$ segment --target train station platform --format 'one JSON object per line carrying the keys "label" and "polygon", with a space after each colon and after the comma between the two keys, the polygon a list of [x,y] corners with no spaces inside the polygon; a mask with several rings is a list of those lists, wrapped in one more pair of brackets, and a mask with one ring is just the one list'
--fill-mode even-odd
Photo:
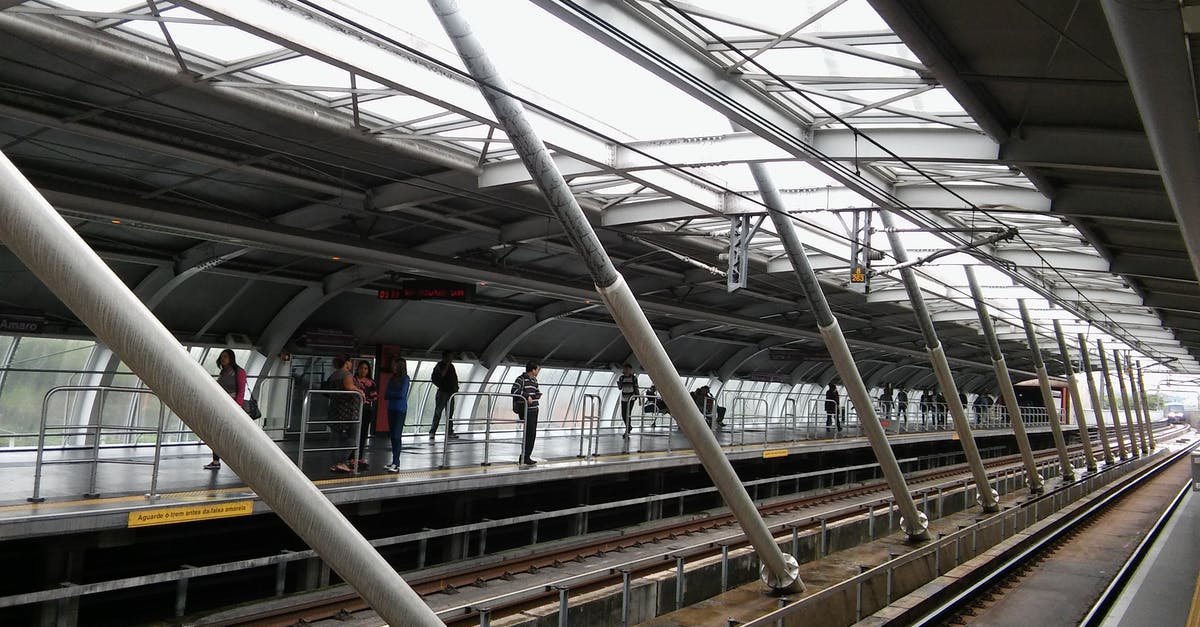
{"label": "train station platform", "polygon": [[[203,444],[164,445],[156,465],[154,447],[100,448],[100,464],[92,464],[92,448],[46,449],[39,479],[35,449],[0,452],[0,539],[24,538],[265,513],[270,511],[227,464],[218,470],[205,470],[211,451]],[[619,431],[581,439],[579,432],[553,432],[539,435],[533,457],[540,462],[532,467],[517,464],[521,444],[516,431],[487,439],[469,433],[448,441],[439,433],[434,440],[423,434],[406,436],[397,474],[383,470],[390,461],[390,444],[385,433],[371,437],[366,455],[369,465],[352,474],[331,472],[330,466],[346,456],[343,451],[307,451],[301,467],[334,504],[341,505],[487,489],[497,485],[516,486],[656,470],[699,471],[699,463],[682,431],[665,426],[647,427],[624,439]],[[856,427],[840,432],[822,428],[735,432],[720,430],[717,435],[734,467],[771,459],[777,465],[788,458],[812,457],[816,466],[834,467],[825,455],[874,460],[869,444]],[[914,431],[888,435],[908,471],[935,458],[961,454],[953,431]],[[977,439],[986,456],[1013,449],[1011,429],[977,430]],[[1047,425],[1029,427],[1031,438],[1044,441],[1034,448],[1052,446]],[[278,444],[294,461],[298,456],[298,442],[286,439]],[[1075,431],[1064,424],[1066,434]]]}
{"label": "train station platform", "polygon": [[[1101,627],[1141,627],[1149,625],[1196,625],[1200,616],[1200,544],[1200,501],[1195,490],[1189,488],[1138,566],[1101,623]],[[1197,458],[1193,456],[1193,473]]]}

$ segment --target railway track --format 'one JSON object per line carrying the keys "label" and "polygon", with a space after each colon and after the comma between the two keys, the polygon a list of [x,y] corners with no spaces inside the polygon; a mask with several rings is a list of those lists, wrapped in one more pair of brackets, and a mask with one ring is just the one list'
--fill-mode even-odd
{"label": "railway track", "polygon": [[903,624],[919,623],[943,626],[1052,624],[1099,625],[1110,602],[1120,593],[1124,578],[1138,562],[1183,493],[1190,488],[1189,447],[1107,496],[1087,505],[1063,518],[1047,533],[1032,536],[1016,555],[993,565],[985,577],[918,617],[904,616]]}
{"label": "railway track", "polygon": [[[711,512],[706,515],[645,524],[614,537],[555,543],[553,547],[533,554],[462,563],[461,568],[444,570],[432,576],[416,573],[405,578],[421,596],[454,595],[466,590],[477,590],[548,570],[558,571],[568,564],[578,564],[616,556],[636,552],[641,556],[617,565],[595,565],[587,575],[570,575],[572,594],[581,594],[620,584],[625,576],[637,578],[674,568],[674,557],[685,553],[690,561],[720,555],[723,547],[730,552],[747,545],[732,516],[723,512]],[[368,606],[350,589],[330,591],[309,600],[298,600],[284,607],[268,603],[258,608],[246,607],[234,619],[201,622],[207,625],[281,625],[318,624],[328,619],[344,626],[346,617],[370,612]],[[551,602],[557,594],[552,586],[538,584],[488,600],[487,604],[468,602],[440,613],[449,625],[479,622],[476,606],[487,605],[492,619]],[[760,512],[768,519],[846,501],[868,501],[889,491],[883,480],[819,495],[804,496],[760,507]],[[909,473],[910,488],[918,493],[924,486],[962,477],[966,474],[963,464],[945,468]],[[984,460],[990,471],[1021,464],[1019,454]],[[820,524],[812,521],[805,525],[775,525],[771,527],[784,543],[783,533],[793,534],[793,527],[805,532]],[[862,508],[849,508],[843,515],[825,518],[828,523],[861,514]],[[1057,459],[1051,449],[1036,456],[1039,462]],[[721,534],[718,542],[710,539],[711,534]],[[1071,452],[1079,452],[1083,447],[1076,445]]]}

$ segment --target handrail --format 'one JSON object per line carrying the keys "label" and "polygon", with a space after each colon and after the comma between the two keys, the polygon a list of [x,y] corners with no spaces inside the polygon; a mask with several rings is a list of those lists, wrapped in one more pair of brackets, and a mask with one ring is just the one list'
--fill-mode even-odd
{"label": "handrail", "polygon": [[[768,442],[769,426],[769,414],[770,406],[766,399],[758,397],[734,396],[731,401],[729,409],[731,426],[735,416],[741,418],[741,427],[739,430],[739,444],[745,444],[746,421],[747,415],[734,412],[734,407],[745,407],[746,403],[762,404],[766,408],[766,412],[762,414],[764,419],[763,433],[764,435],[762,444],[765,446]],[[718,423],[717,416],[712,416],[712,428],[715,434],[718,428]],[[732,434],[730,440],[732,444]]]}
{"label": "handrail", "polygon": [[[597,394],[589,394],[585,393],[581,399],[580,408],[581,413],[580,420],[581,439],[578,457],[590,460],[599,448],[600,417],[601,397]],[[585,421],[590,427],[590,435],[585,435]],[[587,454],[584,456],[584,442],[586,438],[587,444]],[[595,410],[589,414],[588,409]]]}
{"label": "handrail", "polygon": [[[58,386],[50,389],[43,398],[38,436],[38,444],[35,462],[33,495],[26,500],[37,504],[46,500],[41,495],[42,470],[45,465],[91,463],[89,490],[84,496],[91,498],[97,498],[98,467],[100,463],[116,463],[132,465],[152,465],[151,484],[147,498],[158,499],[157,488],[161,456],[161,442],[167,407],[160,402],[158,424],[156,429],[126,425],[107,425],[102,422],[88,425],[48,425],[50,399],[56,394],[79,391],[95,392],[99,393],[101,408],[108,392],[117,392],[144,395],[155,395],[151,389],[114,386],[78,386]],[[149,462],[137,460],[101,460],[99,454],[101,441],[106,429],[111,432],[154,434],[155,438],[153,460]],[[91,458],[84,460],[45,460],[45,444],[47,433],[51,428],[69,434],[82,431],[85,436],[92,431]]]}
{"label": "handrail", "polygon": [[[660,403],[663,409],[667,409],[663,400],[658,395],[642,394],[637,394],[630,397],[635,401],[634,406],[637,411],[638,423],[638,433],[639,437],[638,452],[645,452],[644,443],[644,438],[649,435],[658,436],[658,433],[647,433],[645,426],[646,415],[645,406],[652,406],[654,418],[651,423],[652,428],[657,427],[658,416],[666,416],[672,422],[669,411],[659,412]],[[666,453],[672,452],[672,434],[671,423],[668,422],[666,434]],[[631,425],[633,420],[633,414],[631,410]]]}
{"label": "handrail", "polygon": [[[152,585],[167,584],[207,576],[224,574],[308,560],[317,556],[310,549],[203,566],[188,567],[152,574],[106,581],[50,588],[0,597],[0,608],[4,608],[85,596]],[[671,501],[683,496],[714,493],[716,488],[710,486],[584,506],[576,506],[545,512],[539,512],[448,527],[411,532],[372,540],[376,547],[390,546],[466,533],[485,533],[489,530],[516,524],[528,523],[626,507],[652,501]],[[773,532],[781,533],[789,527],[799,526],[859,510],[882,506],[886,508],[895,507],[889,496],[807,515],[772,525]],[[879,466],[876,462],[848,467],[808,471],[747,481],[747,485],[767,484],[842,473],[848,469],[856,470]],[[1009,469],[989,472],[989,476],[999,480],[1020,474]],[[955,480],[922,487],[920,491],[933,492],[939,487],[956,485]],[[905,556],[888,563],[894,567],[904,562]],[[915,462],[918,458],[899,459],[902,464]],[[969,528],[960,533],[962,537],[971,532]],[[1010,509],[1003,512],[1007,516],[1015,511]],[[287,572],[276,567],[276,574]]]}
{"label": "handrail", "polygon": [[[484,452],[480,466],[490,466],[490,459],[491,429],[493,421],[494,403],[493,399],[502,398],[521,399],[525,398],[518,394],[495,392],[481,392],[456,392],[451,395],[447,402],[448,409],[455,402],[456,398],[469,396],[487,398],[487,410],[484,420]],[[449,446],[451,438],[447,436],[443,443],[442,461],[439,469],[449,468]],[[505,420],[502,422],[516,422],[522,424],[527,430],[528,404],[522,404],[522,416],[518,419]]]}
{"label": "handrail", "polygon": [[[363,458],[359,444],[361,440],[362,418],[363,405],[361,401],[355,403],[355,417],[354,421],[346,420],[309,420],[311,405],[311,400],[314,395],[321,396],[353,395],[356,400],[361,399],[361,394],[357,391],[342,390],[308,389],[303,400],[299,438],[299,443],[297,455],[297,465],[303,473],[304,465],[304,456],[307,451],[355,451],[355,460]],[[327,447],[307,449],[305,444],[310,425],[339,425],[352,424],[354,434],[351,447]],[[357,464],[352,467],[357,471]]]}

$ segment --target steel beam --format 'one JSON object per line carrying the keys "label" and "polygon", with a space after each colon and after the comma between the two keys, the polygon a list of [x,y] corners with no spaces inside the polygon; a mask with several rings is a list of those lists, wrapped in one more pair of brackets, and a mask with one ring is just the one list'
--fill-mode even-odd
{"label": "steel beam", "polygon": [[1064,375],[1068,381],[1076,422],[1085,456],[1086,467],[1088,472],[1095,473],[1097,468],[1084,416],[1082,399],[1078,384],[1073,369],[1068,348],[1061,324],[1058,320],[1054,320],[1053,324],[1065,370]]}
{"label": "steel beam", "polygon": [[999,510],[998,495],[991,487],[976,444],[957,386],[918,284],[914,266],[906,265],[910,258],[899,234],[895,229],[894,221],[889,211],[881,209],[880,214],[896,263],[902,267],[900,271],[917,323],[921,330],[931,364],[949,409],[954,425],[976,485],[980,506],[985,513]]}
{"label": "steel beam", "polygon": [[750,170],[770,210],[770,216],[793,266],[799,283],[816,318],[821,335],[829,351],[835,368],[845,387],[891,491],[901,515],[901,527],[912,541],[930,539],[927,516],[917,509],[895,456],[889,444],[863,380],[838,323],[830,308],[814,272],[809,264],[806,252],[795,227],[786,211],[768,172],[763,164],[750,164]]}
{"label": "steel beam", "polygon": [[1200,212],[1195,211],[1200,204],[1200,177],[1196,173],[1196,164],[1200,162],[1200,138],[1196,126],[1195,90],[1179,0],[1102,0],[1101,4],[1155,158],[1161,172],[1163,185],[1171,201],[1190,258],[1192,271],[1187,279],[1193,281],[1200,272]]}
{"label": "steel beam", "polygon": [[1086,339],[1083,333],[1078,333],[1078,340],[1082,364],[1088,386],[1092,406],[1097,423],[1101,441],[1105,464],[1110,466],[1113,462],[1113,456],[1106,429],[1100,398],[1093,374]]}
{"label": "steel beam", "polygon": [[553,213],[563,223],[566,235],[588,268],[597,290],[640,362],[657,386],[673,417],[692,443],[697,455],[760,558],[764,582],[776,589],[803,588],[796,559],[782,553],[756,507],[681,381],[680,377],[624,279],[615,268],[563,177],[554,166],[548,151],[535,132],[520,102],[510,95],[512,91],[493,65],[454,0],[428,0],[430,4],[485,99],[544,195]]}
{"label": "steel beam", "polygon": [[1038,344],[1034,327],[1023,299],[1017,301],[1018,303],[1028,343],[1032,353],[1032,359],[1038,376],[1039,386],[1047,412],[1052,433],[1060,463],[1062,477],[1064,481],[1075,481],[1075,469],[1070,462],[1061,428],[1060,419],[1050,386],[1047,371]]}
{"label": "steel beam", "polygon": [[1113,423],[1118,449],[1119,460],[1124,461],[1128,458],[1123,437],[1121,423],[1119,417],[1117,400],[1109,368],[1107,357],[1102,340],[1097,340],[1098,348],[1098,352],[1101,362],[1101,370],[1103,371],[1105,388],[1110,407],[1110,412]]}
{"label": "steel beam", "polygon": [[199,436],[214,449],[267,504],[346,581],[352,585],[385,620],[393,624],[440,625],[441,621],[355,528],[341,514],[262,430],[246,419],[245,414],[138,299],[37,192],[4,155],[0,154],[0,207],[6,219],[0,221],[0,240],[108,346]]}
{"label": "steel beam", "polygon": [[985,337],[988,343],[989,351],[1003,403],[1010,420],[1027,475],[1027,486],[1031,494],[1041,494],[1044,490],[1044,481],[1038,471],[1037,466],[1020,411],[1009,371],[991,320],[987,305],[971,266],[964,266],[969,285],[976,307],[976,311]]}

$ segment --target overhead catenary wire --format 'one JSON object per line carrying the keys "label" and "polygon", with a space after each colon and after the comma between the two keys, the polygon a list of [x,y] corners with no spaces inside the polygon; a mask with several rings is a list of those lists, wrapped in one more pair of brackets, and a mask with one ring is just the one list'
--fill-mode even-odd
{"label": "overhead catenary wire", "polygon": [[[438,191],[440,191],[466,198],[478,198],[482,197],[495,201],[496,199],[492,196],[464,194],[462,191],[455,188],[443,188]],[[713,183],[694,173],[689,172],[671,164],[668,164],[660,160],[655,160],[659,163],[676,171],[684,174],[697,180],[703,181],[709,184]],[[549,115],[553,115],[558,119],[568,123],[572,124],[578,128],[586,129],[595,134],[595,129],[589,129],[585,126],[574,122],[562,116],[553,113],[542,108],[538,107],[538,109]],[[848,238],[843,235],[818,226],[816,228],[840,240]],[[423,186],[419,182],[411,180],[402,180],[401,182],[419,187]],[[625,145],[620,142],[613,139],[613,138],[597,134],[601,136],[606,140],[620,145]],[[307,2],[304,3],[318,10],[322,9],[319,7],[315,7],[312,3]],[[743,196],[742,197],[751,202],[758,202],[754,199]],[[653,155],[647,155],[646,153],[639,151],[639,153],[653,159]],[[872,141],[870,137],[864,134],[863,138],[869,141]],[[738,193],[726,188],[722,188],[729,193]],[[821,154],[820,157],[827,160],[829,158]],[[653,237],[653,234],[643,234],[647,237]],[[326,12],[328,14],[344,19],[337,15]],[[526,102],[527,106],[528,105],[537,107],[531,103]],[[813,225],[808,223],[804,223],[811,228]],[[529,208],[523,206],[521,209],[526,210]],[[286,157],[287,153],[281,153],[280,154]],[[914,167],[915,172],[920,170]],[[1069,283],[1069,281],[1064,276],[1063,278]],[[815,155],[819,155],[819,153],[814,152]],[[409,53],[416,53],[410,50]],[[791,219],[796,219],[793,215]],[[1101,310],[1098,306],[1096,310]],[[306,161],[309,158],[305,157]],[[248,128],[243,130],[249,130]],[[1084,295],[1085,299],[1086,295]]]}
{"label": "overhead catenary wire", "polygon": [[[975,211],[979,212],[1002,226],[1009,226],[988,211],[951,189],[924,170],[889,149],[881,143],[796,87],[790,82],[764,66],[757,58],[753,58],[723,38],[670,0],[661,0],[661,4],[669,8],[696,29],[742,57],[744,63],[753,65],[796,95],[805,100],[853,132],[856,140],[861,137]],[[1018,234],[1015,236],[1050,269],[1069,286],[1077,292],[1095,311],[1108,318],[1107,323],[1120,330],[1130,344],[1144,348],[1143,344],[1136,340],[1136,335],[1114,320],[1081,289],[1075,287],[1074,283],[1044,257],[1039,250]],[[907,209],[906,218],[917,223],[928,223],[908,206],[886,190],[882,190],[871,181],[862,178],[848,167],[820,152],[815,147],[807,146],[811,153],[820,156],[823,162],[847,175],[860,179],[863,184],[886,195],[898,209]],[[1027,285],[1045,299],[1071,310],[1063,301],[1052,294]],[[965,244],[961,238],[951,238],[948,233],[942,233],[942,239],[957,239],[959,244]],[[746,112],[765,125],[774,126],[750,112]],[[1083,319],[1092,319],[1078,312],[1072,312]],[[777,132],[792,135],[787,130],[776,128]],[[800,139],[792,137],[798,142],[803,143]],[[959,287],[959,293],[966,293]]]}

